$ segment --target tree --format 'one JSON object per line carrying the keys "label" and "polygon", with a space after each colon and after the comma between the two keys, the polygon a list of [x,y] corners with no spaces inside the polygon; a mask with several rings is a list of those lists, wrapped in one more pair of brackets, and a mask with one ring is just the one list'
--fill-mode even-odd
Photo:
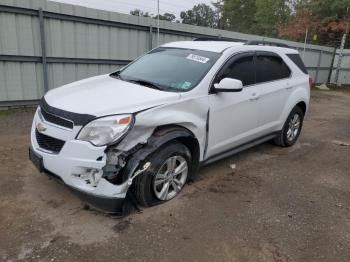
{"label": "tree", "polygon": [[133,9],[135,10],[131,10],[130,13],[131,15],[138,16],[147,17],[151,17],[152,15],[147,12],[144,12],[139,9]]}
{"label": "tree", "polygon": [[[168,13],[164,13],[162,16],[160,13],[159,18],[160,20],[173,21],[177,18],[176,17],[174,14]],[[158,18],[158,15],[157,15],[152,18],[156,19]]]}
{"label": "tree", "polygon": [[224,29],[224,24],[225,24],[222,18],[223,10],[224,0],[217,0],[217,2],[212,2],[213,7],[214,5],[216,15],[216,19],[217,23],[216,28],[220,29]]}
{"label": "tree", "polygon": [[305,35],[307,29],[309,30],[314,27],[310,12],[306,10],[302,9],[297,9],[295,15],[291,18],[289,22],[285,24],[278,27],[278,36],[281,37],[287,38],[291,40],[298,41],[304,41]]}
{"label": "tree", "polygon": [[340,20],[344,19],[347,15],[347,7],[350,7],[350,0],[313,0],[306,4],[306,8],[310,9],[314,17],[318,19],[320,21],[326,23],[338,20]]}
{"label": "tree", "polygon": [[241,32],[248,33],[253,31],[254,19],[254,15],[256,11],[256,7],[255,0],[225,0],[222,9],[222,16],[221,18],[224,29]]}
{"label": "tree", "polygon": [[[145,12],[139,9],[135,9],[129,12],[131,13],[129,14],[137,16],[148,17],[156,19],[158,18],[158,15],[154,15],[147,12]],[[162,16],[160,13],[159,18],[160,20],[173,21],[177,18],[176,17],[174,14],[168,13],[164,13]]]}
{"label": "tree", "polygon": [[[303,41],[305,36],[306,29],[308,29],[311,38],[307,41],[319,44],[334,46],[339,46],[342,36],[345,32],[348,21],[347,7],[350,7],[350,0],[298,0],[295,6],[295,11],[292,18],[287,24],[280,26],[278,35],[292,40]],[[349,41],[346,46],[350,46]],[[317,38],[313,38],[316,34]]]}
{"label": "tree", "polygon": [[256,0],[256,11],[254,17],[254,22],[253,31],[258,34],[262,35],[273,36],[277,36],[278,27],[286,23],[289,19],[292,11],[288,4],[288,2],[284,0]]}
{"label": "tree", "polygon": [[182,23],[200,26],[211,27],[216,27],[217,25],[217,17],[215,11],[209,6],[205,4],[199,4],[194,6],[191,10],[183,11],[180,14],[180,18],[182,19]]}

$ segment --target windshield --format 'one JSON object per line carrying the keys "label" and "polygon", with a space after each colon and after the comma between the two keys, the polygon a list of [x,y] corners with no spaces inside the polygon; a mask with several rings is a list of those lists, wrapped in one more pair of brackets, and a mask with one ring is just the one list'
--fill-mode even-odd
{"label": "windshield", "polygon": [[161,47],[156,49],[137,60],[122,70],[119,74],[120,79],[137,83],[154,88],[162,90],[179,92],[189,90],[196,86],[219,58],[220,54],[218,53],[196,50],[173,48],[165,48]]}

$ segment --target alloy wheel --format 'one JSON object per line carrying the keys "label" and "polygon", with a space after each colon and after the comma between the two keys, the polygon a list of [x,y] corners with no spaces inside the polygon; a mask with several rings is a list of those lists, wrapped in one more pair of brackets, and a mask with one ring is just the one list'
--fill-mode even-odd
{"label": "alloy wheel", "polygon": [[294,141],[298,135],[300,131],[301,119],[300,115],[296,113],[290,118],[290,120],[288,124],[287,137],[288,141]]}
{"label": "alloy wheel", "polygon": [[173,156],[168,158],[161,167],[155,176],[153,183],[153,189],[155,194],[158,199],[164,201],[169,200],[175,197],[182,189],[186,181],[188,173],[188,164],[185,158],[181,156],[177,155],[178,156]]}

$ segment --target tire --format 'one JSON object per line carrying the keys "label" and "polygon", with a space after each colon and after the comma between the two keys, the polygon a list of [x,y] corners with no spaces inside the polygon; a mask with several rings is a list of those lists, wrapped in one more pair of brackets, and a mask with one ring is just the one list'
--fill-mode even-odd
{"label": "tire", "polygon": [[[135,178],[133,191],[138,202],[141,206],[147,207],[162,203],[172,199],[179,194],[190,176],[189,171],[190,173],[192,161],[191,154],[188,148],[182,144],[177,142],[171,142],[160,148],[148,158],[145,162],[149,161],[151,165],[145,173],[141,174]],[[175,173],[176,168],[180,171],[184,171],[176,175]],[[168,183],[168,192],[162,191],[163,189],[166,190],[166,183]],[[174,170],[168,173],[172,166],[175,166]],[[180,164],[182,165],[180,169]]]}
{"label": "tire", "polygon": [[284,147],[288,147],[294,145],[298,138],[301,132],[303,123],[304,116],[304,112],[303,111],[300,107],[297,106],[293,108],[293,109],[289,115],[284,125],[282,130],[277,136],[274,140],[274,143],[279,146]]}

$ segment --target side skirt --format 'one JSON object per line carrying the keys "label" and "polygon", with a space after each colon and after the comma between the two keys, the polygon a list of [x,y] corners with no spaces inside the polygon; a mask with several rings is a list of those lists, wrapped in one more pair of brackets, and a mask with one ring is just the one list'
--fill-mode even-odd
{"label": "side skirt", "polygon": [[203,166],[214,162],[221,159],[231,156],[240,152],[248,149],[255,146],[268,141],[276,137],[280,131],[276,131],[278,132],[275,132],[266,136],[261,137],[251,141],[229,150],[223,152],[213,156],[205,160],[200,163],[200,166]]}

